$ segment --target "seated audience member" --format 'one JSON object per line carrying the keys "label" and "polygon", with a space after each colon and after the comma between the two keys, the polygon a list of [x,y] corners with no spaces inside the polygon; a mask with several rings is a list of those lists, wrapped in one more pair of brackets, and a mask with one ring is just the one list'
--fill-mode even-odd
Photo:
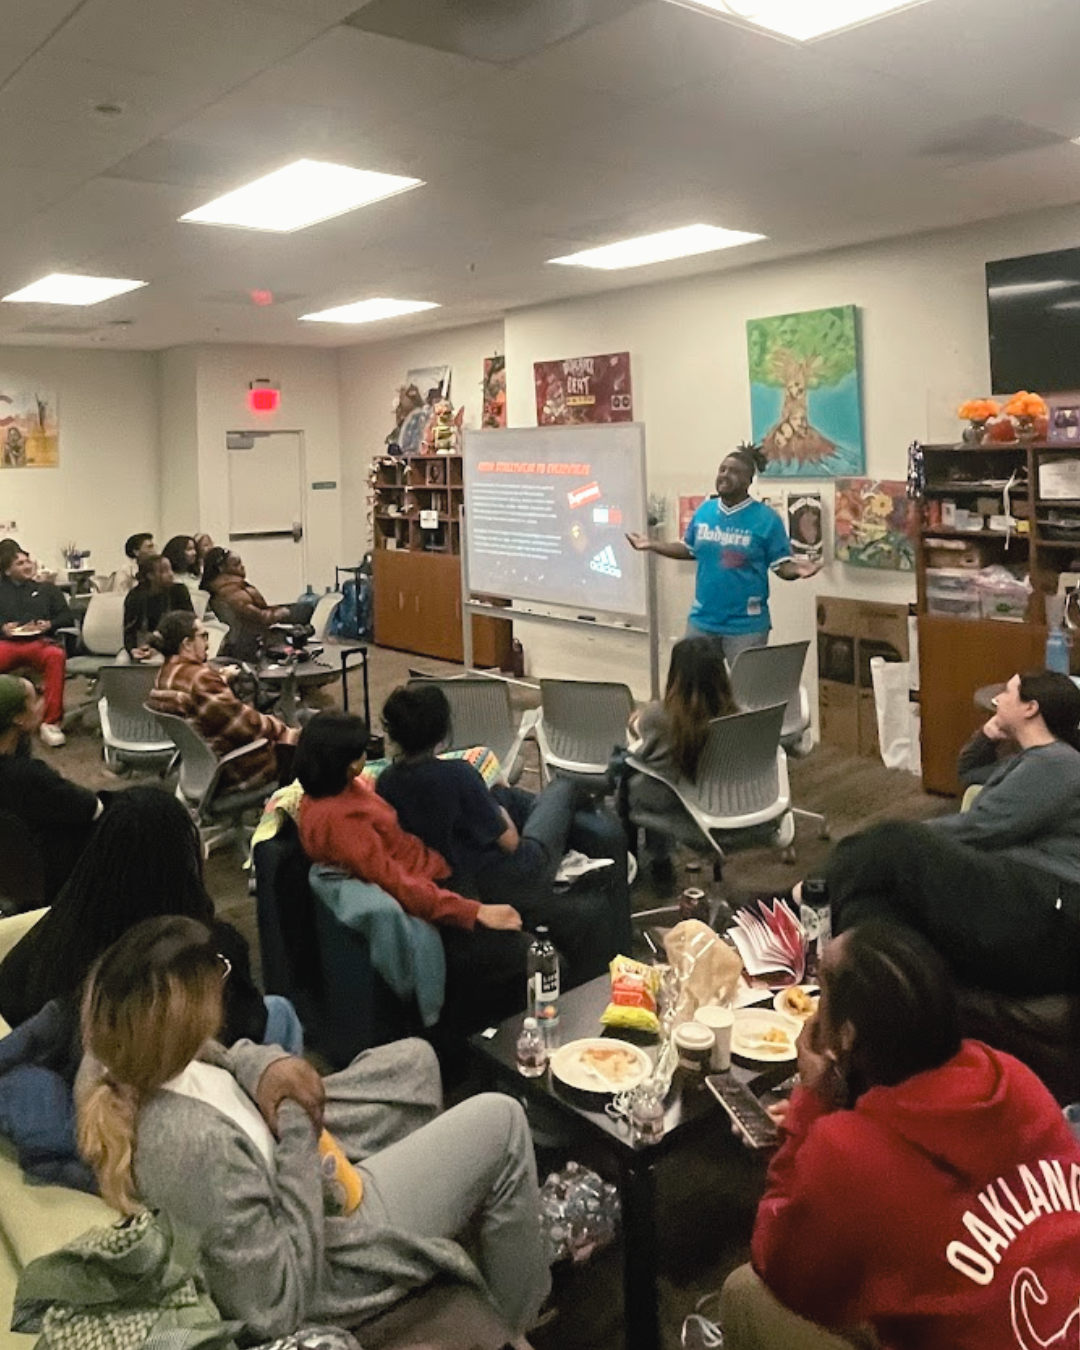
{"label": "seated audience member", "polygon": [[[592,874],[590,890],[605,889],[610,899],[606,924],[597,924],[597,910],[584,907],[581,894],[556,894],[553,889],[556,874],[567,848],[578,802],[589,799],[579,786],[567,778],[556,779],[538,795],[497,784],[489,790],[476,768],[462,759],[438,759],[437,752],[450,735],[450,707],[444,691],[434,684],[419,683],[394,689],[382,709],[382,723],[397,752],[392,763],[379,775],[375,791],[396,810],[399,824],[447,861],[451,870],[446,885],[451,890],[487,903],[513,903],[527,927],[547,925],[555,944],[579,979],[599,974],[629,937],[625,892],[610,883],[616,869]],[[626,848],[618,830],[620,851]]]}
{"label": "seated audience member", "polygon": [[34,564],[26,552],[14,539],[4,539],[0,544],[0,672],[26,666],[40,672],[44,691],[44,709],[39,734],[45,744],[54,748],[64,744],[65,738],[60,725],[62,721],[66,667],[65,649],[55,637],[57,630],[75,623],[63,592],[52,584],[33,580]]}
{"label": "seated audience member", "polygon": [[[0,809],[23,821],[40,850],[44,872],[46,902],[51,903],[70,874],[91,837],[94,822],[102,812],[102,803],[94,793],[68,780],[31,753],[31,739],[40,726],[43,713],[43,700],[29,680],[0,674]],[[2,999],[2,982],[0,978],[0,1003]]]}
{"label": "seated audience member", "polygon": [[260,713],[234,695],[223,674],[207,663],[207,630],[191,611],[177,611],[165,615],[151,644],[166,657],[147,702],[154,711],[177,715],[193,723],[219,757],[264,737],[268,743],[225,769],[227,780],[232,787],[253,788],[276,781],[284,766],[279,763],[278,749],[295,745],[299,732],[272,715]]}
{"label": "seated audience member", "polygon": [[962,982],[1021,997],[1080,989],[1080,699],[1080,691],[1066,675],[1043,671],[1013,676],[998,699],[989,737],[1006,734],[1019,744],[1020,753],[998,764],[968,811],[918,823],[890,821],[844,839],[834,849],[824,869],[835,932],[873,917],[892,919],[920,931],[944,956]]}
{"label": "seated audience member", "polygon": [[438,926],[446,954],[448,998],[467,980],[484,987],[492,1009],[505,1009],[499,1015],[507,1015],[523,1004],[529,939],[521,930],[521,915],[507,903],[487,904],[463,897],[442,885],[452,871],[446,859],[401,827],[393,807],[359,776],[364,765],[369,731],[362,717],[329,710],[313,717],[301,732],[294,769],[304,791],[299,817],[299,833],[304,850],[313,861],[328,864],[382,888],[409,913]]}
{"label": "seated audience member", "polygon": [[185,915],[209,926],[218,949],[231,965],[225,992],[225,1018],[222,1036],[227,1044],[243,1037],[260,1042],[269,1029],[284,1034],[289,1044],[297,1045],[300,1027],[287,1000],[275,998],[265,1003],[252,978],[247,944],[236,928],[215,918],[214,903],[204,887],[199,832],[182,804],[161,788],[137,787],[113,794],[90,843],[51,908],[0,962],[0,1013],[13,1027],[22,1024],[55,999],[74,1007],[93,962],[124,933],[144,919],[161,915]]}
{"label": "seated audience member", "polygon": [[[439,1115],[441,1088],[436,1059],[426,1043],[407,1039],[363,1054],[345,1070],[322,1080],[308,1063],[242,1042],[227,1052],[213,1042],[222,1014],[222,964],[214,938],[202,924],[174,917],[141,923],[105,954],[91,976],[82,1010],[83,1041],[88,1053],[78,1085],[80,1146],[98,1176],[103,1197],[123,1214],[136,1214],[145,1204],[198,1233],[202,1267],[212,1296],[223,1317],[243,1322],[243,1343],[286,1335],[310,1320],[357,1324],[438,1275],[483,1283],[513,1334],[520,1335],[534,1318],[551,1284],[539,1223],[539,1197],[529,1128],[521,1105],[500,1093],[475,1096]],[[323,1125],[357,1169],[361,1194],[352,1212],[327,1218],[319,1143]],[[453,1239],[470,1230],[476,1267]]]}
{"label": "seated audience member", "polygon": [[[737,713],[726,664],[717,657],[717,647],[714,638],[695,636],[681,639],[672,648],[664,699],[648,703],[632,715],[628,727],[628,747],[635,757],[670,780],[696,781],[699,759],[707,739],[710,720]],[[686,813],[673,790],[646,774],[629,772],[625,785],[627,810],[683,817]],[[674,881],[670,836],[651,830],[645,832],[646,859],[656,881]]]}
{"label": "seated audience member", "polygon": [[143,661],[151,658],[155,650],[149,645],[149,637],[155,632],[166,613],[193,609],[190,592],[184,584],[175,580],[170,561],[163,555],[152,554],[143,558],[139,565],[137,585],[124,597],[124,647],[135,661]]}
{"label": "seated audience member", "polygon": [[225,654],[249,661],[258,658],[260,645],[273,625],[292,621],[293,609],[287,605],[268,605],[262,594],[246,578],[246,571],[242,560],[238,555],[220,547],[209,550],[204,562],[201,586],[211,596],[210,607],[217,618],[229,626],[230,631],[222,650]]}
{"label": "seated audience member", "polygon": [[868,1327],[892,1350],[1035,1350],[1076,1341],[1080,1271],[1080,1149],[1056,1103],[1037,1077],[1018,1061],[977,1041],[961,1041],[955,997],[945,965],[923,939],[902,927],[874,922],[856,926],[829,945],[822,961],[820,1010],[799,1038],[800,1087],[774,1111],[782,1135],[754,1226],[751,1267],[737,1269],[724,1288],[721,1313],[726,1350],[838,1350],[867,1342]]}
{"label": "seated audience member", "polygon": [[202,568],[195,540],[192,536],[177,535],[171,538],[161,550],[161,556],[169,560],[176,581],[183,584],[191,591],[200,590]]}
{"label": "seated audience member", "polygon": [[152,533],[141,532],[131,536],[125,541],[124,549],[127,561],[117,570],[113,579],[111,590],[125,594],[136,586],[138,579],[139,565],[143,559],[157,552]]}

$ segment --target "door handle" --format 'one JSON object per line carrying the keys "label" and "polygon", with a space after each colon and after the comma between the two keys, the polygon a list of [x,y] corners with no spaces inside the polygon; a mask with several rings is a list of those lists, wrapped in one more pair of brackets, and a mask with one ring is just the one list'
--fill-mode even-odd
{"label": "door handle", "polygon": [[292,524],[292,529],[291,531],[294,542],[300,542],[303,536],[303,528],[302,521],[294,521]]}

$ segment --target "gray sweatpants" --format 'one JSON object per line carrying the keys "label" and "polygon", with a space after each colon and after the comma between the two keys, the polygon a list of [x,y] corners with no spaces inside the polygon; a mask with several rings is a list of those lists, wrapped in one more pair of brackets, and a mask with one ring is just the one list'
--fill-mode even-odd
{"label": "gray sweatpants", "polygon": [[361,1213],[370,1221],[428,1237],[458,1237],[478,1215],[479,1247],[476,1261],[498,1308],[508,1325],[519,1335],[531,1324],[551,1286],[539,1221],[539,1200],[532,1140],[521,1104],[501,1094],[488,1093],[469,1098],[403,1139],[365,1160],[360,1166],[365,1185]]}

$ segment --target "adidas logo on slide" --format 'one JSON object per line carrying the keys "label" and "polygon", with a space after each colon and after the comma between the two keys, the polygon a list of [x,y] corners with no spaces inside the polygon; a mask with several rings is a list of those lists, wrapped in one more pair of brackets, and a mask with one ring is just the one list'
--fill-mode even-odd
{"label": "adidas logo on slide", "polygon": [[618,565],[614,550],[611,546],[607,546],[591,560],[589,565],[591,570],[615,578],[622,578],[622,572]]}

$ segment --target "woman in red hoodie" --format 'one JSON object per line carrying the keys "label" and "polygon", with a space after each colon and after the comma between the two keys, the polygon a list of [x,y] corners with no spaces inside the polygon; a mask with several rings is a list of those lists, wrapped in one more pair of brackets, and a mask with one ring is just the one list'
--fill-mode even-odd
{"label": "woman in red hoodie", "polygon": [[755,1223],[751,1267],[737,1269],[725,1286],[721,1308],[726,1350],[820,1350],[874,1342],[870,1329],[890,1350],[1039,1350],[1080,1345],[1080,1149],[1055,1101],[1034,1074],[1013,1058],[976,1041],[962,1041],[948,969],[925,940],[903,928],[874,922],[854,927],[830,944],[822,963],[820,1009],[799,1040],[801,1086],[776,1110],[782,1138]]}

